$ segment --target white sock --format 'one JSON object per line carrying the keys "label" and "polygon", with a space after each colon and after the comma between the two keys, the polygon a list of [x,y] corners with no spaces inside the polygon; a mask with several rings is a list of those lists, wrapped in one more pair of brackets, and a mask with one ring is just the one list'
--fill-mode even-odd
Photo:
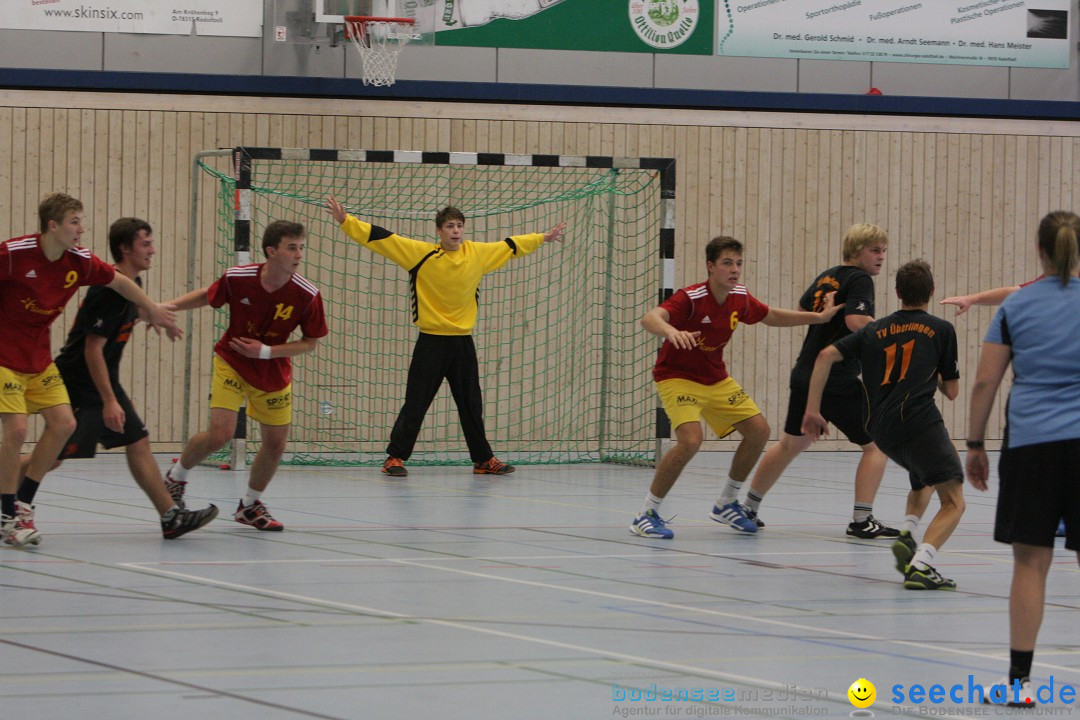
{"label": "white sock", "polygon": [[645,501],[640,514],[645,514],[650,510],[656,511],[659,515],[659,509],[663,499],[656,496],[650,492],[647,493]]}
{"label": "white sock", "polygon": [[868,503],[855,503],[853,507],[853,513],[852,518],[854,523],[865,523],[872,514],[872,504]]}
{"label": "white sock", "polygon": [[246,492],[241,502],[245,507],[249,507],[259,501],[261,497],[262,491],[258,491],[254,490],[249,487]]}
{"label": "white sock", "polygon": [[935,557],[937,550],[934,546],[924,542],[919,545],[912,559],[911,564],[915,566],[919,569],[925,569]]}
{"label": "white sock", "polygon": [[184,467],[178,462],[175,462],[169,472],[171,478],[176,481],[186,481],[186,479],[189,469]]}
{"label": "white sock", "polygon": [[917,529],[920,522],[920,517],[913,515],[906,515],[901,527],[901,531],[907,531],[913,534]]}
{"label": "white sock", "polygon": [[175,515],[175,514],[180,512],[180,508],[174,504],[164,513],[161,514],[161,520],[171,520]]}
{"label": "white sock", "polygon": [[742,481],[736,481],[733,479],[729,478],[716,504],[722,506],[730,503],[736,500],[743,483]]}

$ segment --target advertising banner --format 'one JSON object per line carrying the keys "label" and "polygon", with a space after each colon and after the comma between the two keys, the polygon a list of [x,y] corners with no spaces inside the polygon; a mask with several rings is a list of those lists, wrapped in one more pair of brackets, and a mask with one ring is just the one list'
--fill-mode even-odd
{"label": "advertising banner", "polygon": [[3,0],[0,16],[0,29],[51,30],[96,32],[260,37],[262,33],[263,0],[149,0]]}
{"label": "advertising banner", "polygon": [[397,0],[398,10],[417,20],[417,28],[422,32],[435,32],[435,45],[664,53],[712,55],[714,45],[714,0]]}
{"label": "advertising banner", "polygon": [[1069,0],[826,0],[725,0],[723,9],[717,11],[717,54],[739,56],[1005,66],[1053,68],[1069,68]]}

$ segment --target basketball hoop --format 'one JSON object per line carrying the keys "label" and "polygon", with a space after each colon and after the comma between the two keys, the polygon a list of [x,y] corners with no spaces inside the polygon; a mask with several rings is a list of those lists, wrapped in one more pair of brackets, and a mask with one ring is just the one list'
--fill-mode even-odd
{"label": "basketball hoop", "polygon": [[394,84],[398,56],[402,48],[412,40],[417,40],[421,37],[414,29],[415,20],[411,18],[377,17],[365,16],[345,16],[345,33],[360,54],[362,66],[362,78],[364,85],[387,86]]}

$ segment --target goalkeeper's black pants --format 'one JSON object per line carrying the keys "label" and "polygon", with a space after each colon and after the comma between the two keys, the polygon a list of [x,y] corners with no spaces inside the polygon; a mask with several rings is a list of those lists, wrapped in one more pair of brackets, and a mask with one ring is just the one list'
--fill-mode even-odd
{"label": "goalkeeper's black pants", "polygon": [[483,403],[476,350],[471,336],[445,336],[420,333],[416,342],[409,369],[404,403],[395,422],[386,451],[388,456],[407,460],[412,453],[428,409],[440,388],[444,378],[448,381],[458,412],[462,429],[473,463],[485,462],[494,455],[487,440],[483,420]]}

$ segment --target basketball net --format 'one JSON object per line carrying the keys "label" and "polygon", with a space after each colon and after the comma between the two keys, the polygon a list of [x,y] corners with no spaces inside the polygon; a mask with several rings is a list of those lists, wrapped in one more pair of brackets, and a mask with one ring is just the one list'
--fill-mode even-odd
{"label": "basketball net", "polygon": [[397,61],[402,48],[412,40],[421,38],[414,30],[414,20],[409,18],[370,17],[361,16],[345,16],[345,33],[360,55],[362,67],[362,80],[364,85],[387,86],[394,84]]}

